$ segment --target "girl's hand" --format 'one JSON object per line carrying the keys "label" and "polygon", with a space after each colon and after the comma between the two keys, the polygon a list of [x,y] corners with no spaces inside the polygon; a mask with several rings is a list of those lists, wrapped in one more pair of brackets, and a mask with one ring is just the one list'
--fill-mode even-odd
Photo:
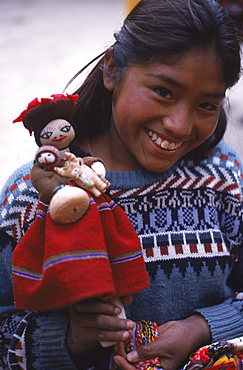
{"label": "girl's hand", "polygon": [[[120,308],[111,303],[102,300],[98,298],[94,298],[85,300],[75,304],[69,308],[70,324],[68,329],[66,342],[69,350],[73,355],[80,355],[86,352],[91,351],[99,347],[101,341],[109,341],[114,342],[126,340],[130,335],[129,330],[133,328],[135,324],[131,320],[123,319],[119,319],[115,316],[121,312]],[[122,299],[124,304],[130,303],[131,299],[129,296]]]}
{"label": "girl's hand", "polygon": [[117,346],[116,348],[119,355],[114,357],[115,363],[123,370],[132,370],[136,369],[131,364],[137,362],[158,357],[160,358],[162,367],[166,370],[174,370],[180,368],[187,360],[190,354],[200,347],[211,342],[211,333],[207,322],[200,314],[196,314],[184,320],[169,322],[159,327],[160,335],[155,342],[150,343],[137,348],[137,350],[126,355],[122,349],[121,345]]}
{"label": "girl's hand", "polygon": [[114,347],[115,353],[117,353],[118,354],[113,357],[115,363],[118,367],[119,369],[124,370],[136,370],[136,369],[131,363],[130,365],[126,359],[127,353],[126,355],[125,348],[125,343],[123,342],[118,342]]}

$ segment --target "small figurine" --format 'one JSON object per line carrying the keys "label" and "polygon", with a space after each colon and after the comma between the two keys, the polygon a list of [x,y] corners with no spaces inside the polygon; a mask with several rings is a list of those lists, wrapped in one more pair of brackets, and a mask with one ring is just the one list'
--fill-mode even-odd
{"label": "small figurine", "polygon": [[39,166],[46,170],[54,170],[54,167],[61,165],[62,161],[61,154],[59,150],[55,147],[50,145],[42,145],[36,152],[35,158],[35,162],[39,164]]}
{"label": "small figurine", "polygon": [[98,176],[95,171],[86,165],[81,157],[77,158],[73,153],[69,153],[65,153],[67,159],[62,167],[55,167],[54,169],[59,175],[70,178],[70,179],[74,180],[77,185],[91,192],[95,197],[99,197],[103,193],[104,193],[110,184],[106,179],[103,179]]}

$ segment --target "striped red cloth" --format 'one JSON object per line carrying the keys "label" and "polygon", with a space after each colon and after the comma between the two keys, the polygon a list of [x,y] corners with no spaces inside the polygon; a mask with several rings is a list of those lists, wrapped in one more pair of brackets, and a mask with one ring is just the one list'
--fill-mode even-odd
{"label": "striped red cloth", "polygon": [[90,195],[90,206],[84,217],[75,223],[66,225],[57,224],[51,218],[47,208],[43,203],[39,203],[35,221],[21,240],[17,245],[13,253],[13,283],[15,304],[17,308],[32,310],[44,310],[68,306],[80,300],[98,296],[109,298],[132,294],[147,287],[149,282],[138,237],[129,220],[121,208],[105,194],[94,200]]}

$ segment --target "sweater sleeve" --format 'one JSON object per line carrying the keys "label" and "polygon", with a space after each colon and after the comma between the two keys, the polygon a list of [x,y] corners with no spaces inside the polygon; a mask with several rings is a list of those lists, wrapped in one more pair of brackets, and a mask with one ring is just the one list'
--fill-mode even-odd
{"label": "sweater sleeve", "polygon": [[[239,244],[237,251],[237,260],[228,279],[228,283],[236,293],[233,297],[219,304],[214,306],[201,308],[196,310],[199,313],[207,320],[211,330],[213,342],[231,339],[238,337],[243,336],[243,264],[243,244]],[[239,162],[239,178],[238,176],[239,185],[243,195],[243,179],[242,175],[243,171],[241,161],[238,154],[231,150],[235,155],[235,162]],[[241,222],[239,239],[242,243],[242,230],[243,232],[242,208],[241,207],[240,222]],[[241,203],[242,205],[242,198]]]}
{"label": "sweater sleeve", "polygon": [[211,329],[212,337],[213,342],[231,339],[242,336],[243,334],[243,266],[243,246],[240,246],[238,254],[238,260],[235,265],[229,278],[229,282],[232,287],[236,293],[233,297],[225,301],[220,304],[214,306],[197,309],[197,312],[201,314],[207,321]]}
{"label": "sweater sleeve", "polygon": [[206,319],[210,327],[212,336],[212,342],[222,341],[231,339],[239,337],[243,335],[243,299],[238,299],[232,298],[218,305],[195,310],[199,313]]}
{"label": "sweater sleeve", "polygon": [[243,336],[243,245],[240,246],[238,253],[238,259],[235,265],[229,278],[229,282],[232,287],[236,293],[232,298],[228,299],[220,304],[214,306],[197,309],[197,312],[201,314],[207,321],[211,330],[213,343],[214,342],[231,339]]}

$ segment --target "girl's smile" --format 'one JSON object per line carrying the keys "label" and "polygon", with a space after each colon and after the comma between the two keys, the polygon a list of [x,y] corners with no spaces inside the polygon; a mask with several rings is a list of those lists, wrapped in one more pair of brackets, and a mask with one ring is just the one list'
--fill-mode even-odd
{"label": "girl's smile", "polygon": [[163,149],[170,150],[168,151],[173,151],[179,148],[182,144],[182,142],[169,142],[168,140],[164,139],[157,133],[151,130],[149,130],[148,133],[149,136],[154,143]]}
{"label": "girl's smile", "polygon": [[[107,169],[120,171],[135,170],[143,167],[149,170],[157,172],[165,171],[173,166],[177,160],[204,142],[214,131],[218,122],[220,107],[225,93],[226,85],[222,80],[219,58],[212,48],[207,49],[195,49],[178,56],[171,58],[164,63],[157,62],[130,67],[121,81],[117,79],[112,57],[107,56],[106,61],[110,74],[104,72],[104,83],[107,89],[113,91],[113,107],[111,123],[108,133],[100,138],[91,141],[91,145],[95,155],[99,155],[104,159]],[[107,153],[112,152],[112,158]]]}

